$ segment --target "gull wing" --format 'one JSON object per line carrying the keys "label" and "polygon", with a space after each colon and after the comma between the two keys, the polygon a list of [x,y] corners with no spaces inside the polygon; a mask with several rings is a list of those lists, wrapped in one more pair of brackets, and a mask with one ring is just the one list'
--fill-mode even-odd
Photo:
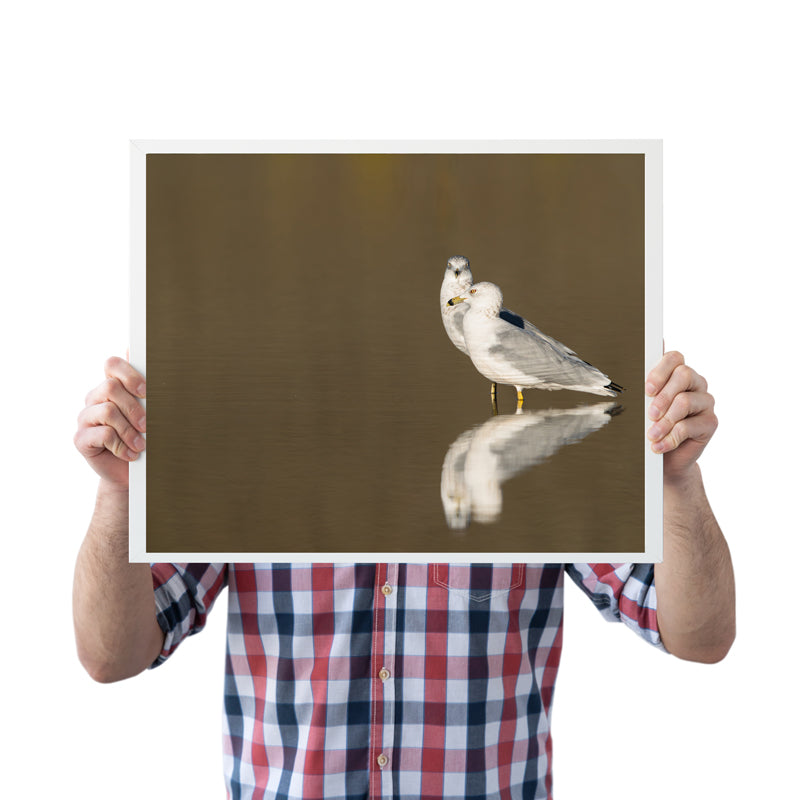
{"label": "gull wing", "polygon": [[533,332],[552,345],[567,354],[575,355],[575,352],[562,343],[547,335],[526,319],[506,308],[502,308],[499,314],[500,318],[516,327]]}
{"label": "gull wing", "polygon": [[522,374],[536,379],[544,385],[551,384],[562,387],[579,386],[602,381],[601,385],[609,382],[609,378],[592,366],[578,357],[573,351],[534,328],[521,328],[503,319],[496,329],[497,343],[489,348],[489,353],[500,356],[515,370]]}

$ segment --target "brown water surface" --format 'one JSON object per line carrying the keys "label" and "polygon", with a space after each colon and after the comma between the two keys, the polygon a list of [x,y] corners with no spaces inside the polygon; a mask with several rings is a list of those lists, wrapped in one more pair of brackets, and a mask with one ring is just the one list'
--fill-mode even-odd
{"label": "brown water surface", "polygon": [[[148,380],[147,543],[149,552],[265,553],[562,552],[643,551],[644,164],[642,155],[152,155],[147,156],[147,376]],[[516,458],[520,472],[499,480],[502,509],[494,521],[471,520],[461,530],[449,526],[442,497],[443,466],[454,441],[492,419],[488,382],[448,340],[441,322],[437,298],[447,259],[456,253],[468,256],[476,280],[490,280],[502,287],[506,306],[526,317],[627,388],[618,401],[625,409],[576,443],[564,445],[539,463],[524,465],[536,446],[530,430],[504,456]],[[525,413],[605,402],[586,393],[526,391]],[[499,387],[500,413],[514,415],[513,387]]]}

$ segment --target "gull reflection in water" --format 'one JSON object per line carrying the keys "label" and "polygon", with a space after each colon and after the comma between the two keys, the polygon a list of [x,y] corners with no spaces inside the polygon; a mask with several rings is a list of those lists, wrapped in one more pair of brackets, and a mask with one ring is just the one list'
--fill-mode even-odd
{"label": "gull reflection in water", "polygon": [[622,407],[613,401],[575,408],[526,411],[520,408],[512,415],[494,416],[486,422],[464,432],[450,446],[442,467],[441,496],[447,523],[451,529],[460,530],[467,528],[472,518],[481,523],[497,521],[502,509],[502,484],[519,473],[545,461],[566,445],[579,442],[589,434],[601,428],[622,411]]}

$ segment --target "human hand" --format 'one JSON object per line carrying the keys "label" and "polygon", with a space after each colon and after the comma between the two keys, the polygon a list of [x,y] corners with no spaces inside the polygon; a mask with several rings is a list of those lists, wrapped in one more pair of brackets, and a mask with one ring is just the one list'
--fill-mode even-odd
{"label": "human hand", "polygon": [[653,398],[648,411],[649,417],[654,423],[647,432],[653,452],[664,454],[664,481],[678,481],[687,475],[716,431],[718,421],[714,411],[714,398],[708,393],[706,380],[693,369],[686,365],[682,354],[676,351],[666,353],[646,378],[645,387],[646,394]]}
{"label": "human hand", "polygon": [[85,408],[78,415],[78,429],[74,437],[75,446],[102,479],[117,488],[128,490],[128,463],[136,459],[145,446],[144,436],[139,435],[146,430],[145,412],[137,398],[145,398],[146,387],[144,377],[124,359],[113,357],[105,362],[106,380],[87,395]]}

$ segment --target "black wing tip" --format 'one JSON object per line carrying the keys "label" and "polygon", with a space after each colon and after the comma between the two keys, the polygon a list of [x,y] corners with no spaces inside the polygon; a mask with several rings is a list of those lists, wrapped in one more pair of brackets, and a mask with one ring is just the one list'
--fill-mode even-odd
{"label": "black wing tip", "polygon": [[499,317],[510,324],[521,329],[525,329],[524,319],[518,315],[505,309],[500,310]]}
{"label": "black wing tip", "polygon": [[612,381],[604,387],[618,394],[624,391],[624,387]]}

